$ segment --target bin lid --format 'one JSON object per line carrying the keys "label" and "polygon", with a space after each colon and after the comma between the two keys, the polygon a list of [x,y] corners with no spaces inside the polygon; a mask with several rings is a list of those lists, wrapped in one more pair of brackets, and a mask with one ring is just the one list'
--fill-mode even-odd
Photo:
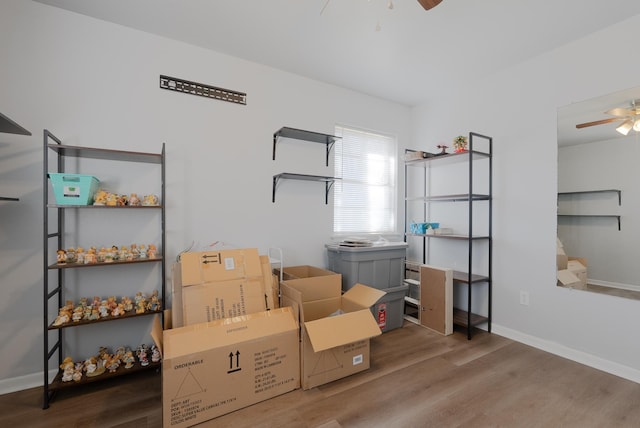
{"label": "bin lid", "polygon": [[371,246],[355,246],[343,245],[339,243],[333,243],[325,244],[325,247],[330,251],[358,252],[376,251],[385,250],[402,249],[406,249],[409,245],[405,242],[396,242],[383,241],[379,242],[373,242]]}

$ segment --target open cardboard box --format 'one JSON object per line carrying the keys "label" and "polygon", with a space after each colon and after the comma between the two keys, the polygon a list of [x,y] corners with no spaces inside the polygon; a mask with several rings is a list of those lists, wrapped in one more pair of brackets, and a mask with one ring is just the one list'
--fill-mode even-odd
{"label": "open cardboard box", "polygon": [[[381,290],[357,284],[341,296],[341,275],[324,270],[326,274],[312,277],[284,280],[281,284],[281,306],[292,306],[297,313],[301,328],[300,355],[300,375],[303,389],[309,389],[370,368],[370,338],[380,335],[381,331],[369,308],[386,294]],[[344,312],[339,315],[331,316],[337,312]]]}
{"label": "open cardboard box", "polygon": [[300,382],[299,325],[292,309],[287,307],[168,330],[163,331],[158,320],[152,334],[163,355],[162,383],[163,411],[163,426],[176,428],[189,427],[250,405],[299,388]]}

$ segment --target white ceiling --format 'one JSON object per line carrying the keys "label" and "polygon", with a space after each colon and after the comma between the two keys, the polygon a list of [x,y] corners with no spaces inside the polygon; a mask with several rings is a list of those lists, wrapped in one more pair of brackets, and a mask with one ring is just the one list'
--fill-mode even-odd
{"label": "white ceiling", "polygon": [[34,0],[82,14],[185,42],[407,105],[412,106],[425,102],[431,95],[469,80],[513,65],[640,13],[640,0],[446,0],[427,12],[415,0],[393,0],[394,9],[387,8],[390,0],[311,0]]}
{"label": "white ceiling", "polygon": [[[437,93],[522,62],[640,13],[640,0],[446,0],[427,12],[414,0],[392,0],[394,8],[389,10],[389,0],[45,0],[33,0],[96,18],[191,44],[410,106],[420,105]],[[640,93],[637,87],[630,93],[620,93],[561,109],[558,116],[559,145],[569,145],[599,141],[620,136],[614,131],[616,123],[577,130],[574,124],[608,118],[604,112],[614,107],[628,106],[630,99],[640,99]]]}

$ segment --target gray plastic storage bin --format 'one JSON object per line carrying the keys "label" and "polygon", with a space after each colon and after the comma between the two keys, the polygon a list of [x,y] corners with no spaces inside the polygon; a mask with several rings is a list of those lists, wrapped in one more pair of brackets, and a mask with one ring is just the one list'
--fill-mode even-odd
{"label": "gray plastic storage bin", "polygon": [[408,286],[404,284],[403,286],[395,287],[383,290],[387,293],[375,304],[370,308],[383,333],[395,329],[402,327],[404,320],[404,299],[407,294]]}
{"label": "gray plastic storage bin", "polygon": [[378,289],[387,289],[403,285],[403,269],[407,246],[406,242],[392,242],[368,247],[347,247],[336,244],[327,244],[329,270],[342,274],[342,291],[347,291],[357,283],[363,284]]}

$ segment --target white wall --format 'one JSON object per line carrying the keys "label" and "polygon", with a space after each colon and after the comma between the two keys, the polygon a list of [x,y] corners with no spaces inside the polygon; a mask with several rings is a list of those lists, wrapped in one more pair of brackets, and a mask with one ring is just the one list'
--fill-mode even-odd
{"label": "white wall", "polygon": [[[0,110],[35,133],[30,137],[0,134],[0,194],[20,197],[20,203],[4,203],[0,208],[0,274],[4,294],[0,305],[1,383],[39,384],[41,377],[30,377],[42,370],[42,209],[42,129],[47,127],[70,144],[157,152],[162,142],[167,142],[168,246],[165,254],[171,259],[194,240],[201,245],[220,239],[234,246],[279,247],[284,250],[287,264],[325,264],[323,245],[331,236],[331,205],[324,206],[323,191],[310,183],[287,182],[279,188],[276,205],[271,203],[271,175],[284,171],[325,174],[323,147],[289,141],[279,145],[276,162],[271,160],[271,134],[283,125],[329,132],[337,122],[397,134],[401,147],[419,148],[413,140],[431,148],[469,130],[494,136],[494,331],[640,381],[640,341],[636,340],[640,302],[555,287],[556,182],[557,178],[556,110],[559,106],[637,85],[638,59],[630,56],[621,40],[632,39],[640,19],[635,18],[465,88],[455,88],[412,112],[404,107],[311,80],[31,2],[10,0],[2,2],[0,17]],[[159,90],[158,75],[165,74],[249,93],[247,107]],[[530,292],[530,306],[518,304],[520,289]]]}
{"label": "white wall", "polygon": [[[632,37],[640,23],[640,17],[636,16],[603,31],[512,68],[489,78],[449,92],[415,111],[415,141],[431,142],[448,141],[460,132],[461,127],[494,137],[494,331],[640,382],[640,344],[637,329],[640,319],[640,302],[632,300],[564,289],[556,286],[555,269],[555,254],[557,170],[556,108],[575,102],[635,86],[640,79],[637,71],[640,59],[629,54],[626,45],[618,42]],[[530,292],[530,306],[519,305],[520,290]]]}
{"label": "white wall", "polygon": [[[272,204],[272,176],[283,171],[332,176],[333,166],[326,167],[324,145],[283,140],[278,144],[276,161],[272,160],[272,134],[283,125],[331,134],[337,122],[397,135],[400,147],[408,145],[411,115],[409,108],[323,83],[32,2],[9,0],[0,5],[0,110],[33,132],[32,138],[0,133],[0,195],[20,197],[20,202],[0,205],[0,276],[3,288],[0,306],[0,333],[1,353],[0,382],[41,383],[41,377],[31,375],[42,371],[42,129],[47,128],[67,144],[155,152],[166,142],[167,160],[167,247],[164,252],[169,261],[194,242],[197,248],[219,240],[233,247],[256,247],[264,254],[270,246],[283,249],[286,265],[305,264],[324,266],[326,262],[324,244],[330,240],[332,231],[332,204],[324,205],[324,184],[288,181],[281,184]],[[248,93],[246,107],[159,89],[160,73]],[[143,336],[125,331],[125,322],[103,326],[90,326],[87,340],[68,332],[80,345],[102,341],[111,347],[137,340],[149,340],[143,324]],[[132,187],[115,168],[99,177],[118,184],[117,191],[130,192]],[[80,293],[110,295],[108,291],[83,284]],[[113,220],[105,219],[105,227],[113,225]],[[101,279],[107,282],[112,278],[104,273]]]}
{"label": "white wall", "polygon": [[640,290],[640,279],[638,275],[636,248],[640,229],[637,220],[640,209],[640,190],[637,185],[639,174],[636,161],[640,158],[640,135],[633,131],[629,136],[586,144],[560,148],[558,154],[558,192],[610,189],[621,190],[622,202],[619,206],[618,194],[611,192],[563,196],[559,198],[558,207],[559,212],[567,214],[598,214],[621,215],[619,231],[616,218],[558,217],[558,234],[568,255],[587,258],[589,283],[631,289]]}

